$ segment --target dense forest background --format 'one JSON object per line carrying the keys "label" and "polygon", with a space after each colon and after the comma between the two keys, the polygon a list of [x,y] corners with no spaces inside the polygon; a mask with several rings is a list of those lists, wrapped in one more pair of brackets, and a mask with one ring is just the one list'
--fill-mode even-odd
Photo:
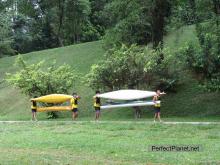
{"label": "dense forest background", "polygon": [[219,21],[220,8],[219,0],[125,0],[121,1],[117,0],[54,0],[50,1],[42,0],[0,0],[0,56],[7,55],[14,55],[20,53],[25,53],[33,51],[69,45],[79,43],[104,39],[106,44],[106,48],[112,47],[113,45],[128,44],[136,43],[140,45],[145,45],[152,41],[154,47],[157,47],[159,43],[163,43],[163,37],[168,32],[178,28],[184,25],[196,24],[216,18],[216,24],[218,27]]}

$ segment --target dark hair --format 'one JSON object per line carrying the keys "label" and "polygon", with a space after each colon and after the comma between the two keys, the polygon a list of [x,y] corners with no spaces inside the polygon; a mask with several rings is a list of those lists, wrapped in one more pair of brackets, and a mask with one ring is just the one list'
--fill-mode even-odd
{"label": "dark hair", "polygon": [[72,95],[77,95],[77,93],[75,92],[73,92]]}
{"label": "dark hair", "polygon": [[96,94],[100,93],[99,89],[98,91],[97,89]]}

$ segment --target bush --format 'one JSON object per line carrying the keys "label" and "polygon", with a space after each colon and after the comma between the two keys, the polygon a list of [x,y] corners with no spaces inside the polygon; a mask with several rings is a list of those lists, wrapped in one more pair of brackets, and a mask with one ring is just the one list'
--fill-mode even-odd
{"label": "bush", "polygon": [[199,40],[199,45],[196,45],[192,43],[188,43],[186,47],[182,50],[182,55],[183,53],[186,57],[186,62],[188,67],[194,72],[198,75],[200,82],[204,88],[210,91],[219,91],[220,74],[220,30],[218,26],[213,22],[206,22],[208,23],[198,24],[196,29],[198,38]]}
{"label": "bush", "polygon": [[[56,93],[68,93],[69,89],[73,88],[77,75],[74,70],[72,70],[70,66],[66,65],[64,65],[57,67],[55,62],[49,67],[45,70],[42,70],[43,64],[44,62],[42,61],[36,64],[29,65],[28,66],[26,60],[25,62],[21,56],[19,56],[16,61],[16,65],[20,67],[22,69],[21,70],[14,74],[7,73],[7,77],[6,80],[15,87],[19,88],[21,91],[30,97],[46,95]],[[52,117],[52,118],[57,117],[57,113],[49,113],[48,115]]]}
{"label": "bush", "polygon": [[115,48],[108,51],[106,55],[106,59],[102,61],[98,64],[92,66],[89,74],[86,76],[88,85],[95,89],[102,89],[108,91],[126,88],[135,89],[135,88],[140,89],[154,88],[169,89],[174,89],[178,81],[178,74],[174,74],[175,68],[171,68],[171,62],[176,62],[170,59],[174,56],[168,54],[161,60],[161,54],[170,52],[167,50],[151,50],[147,48],[143,47],[139,47],[135,45],[129,47],[122,45],[119,49]]}

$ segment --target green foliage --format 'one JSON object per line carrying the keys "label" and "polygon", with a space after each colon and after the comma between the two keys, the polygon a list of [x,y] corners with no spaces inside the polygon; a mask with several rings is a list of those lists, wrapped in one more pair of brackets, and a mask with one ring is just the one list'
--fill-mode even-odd
{"label": "green foliage", "polygon": [[67,93],[69,89],[73,87],[75,79],[77,78],[76,75],[72,69],[68,65],[64,65],[57,68],[55,66],[55,62],[43,72],[42,67],[44,62],[42,61],[36,64],[29,65],[19,56],[16,61],[16,65],[18,65],[21,69],[20,71],[14,74],[7,74],[7,81],[14,86],[19,88],[24,93],[31,97],[45,95],[53,93]]}
{"label": "green foliage", "polygon": [[149,15],[147,15],[147,12],[149,12],[150,4],[147,0],[146,3],[135,0],[130,1],[124,0],[126,1],[120,1],[114,0],[105,6],[105,8],[103,12],[103,17],[107,17],[109,18],[109,22],[108,24],[111,28],[106,32],[105,39],[105,44],[107,48],[111,48],[115,45],[120,45],[123,43],[128,44],[137,43],[141,44],[148,43],[151,39],[151,28]]}
{"label": "green foliage", "polygon": [[220,74],[215,74],[217,75],[213,76],[214,77],[208,80],[207,79],[203,86],[205,89],[206,90],[208,90],[210,92],[216,91],[220,91]]}
{"label": "green foliage", "polygon": [[90,5],[89,0],[67,0],[65,4],[65,17],[64,19],[65,37],[70,43],[68,44],[80,42],[81,41],[82,31],[83,33],[82,28],[87,23],[88,17],[90,13]]}
{"label": "green foliage", "polygon": [[[73,89],[74,83],[77,77],[77,74],[71,68],[69,65],[64,65],[60,66],[57,68],[55,64],[57,64],[55,62],[49,67],[45,70],[42,70],[43,64],[44,62],[42,61],[36,64],[29,65],[23,60],[21,56],[19,56],[16,61],[16,65],[20,67],[22,69],[21,70],[14,74],[9,74],[8,72],[6,80],[15,87],[19,88],[22,92],[31,97],[37,96],[41,96],[49,94],[58,93],[68,93],[69,89]],[[56,113],[50,113],[49,116],[52,114],[52,118],[56,116]]]}
{"label": "green foliage", "polygon": [[216,14],[216,10],[220,4],[220,2],[217,0],[174,0],[176,1],[172,1],[171,18],[170,16],[168,27],[169,28],[171,27],[170,31],[172,28],[177,29],[185,25],[190,25],[198,23],[201,23],[206,21],[212,19],[213,15]]}
{"label": "green foliage", "polygon": [[178,77],[182,74],[183,70],[184,64],[180,56],[177,55],[176,52],[171,51],[169,48],[163,48],[159,47],[155,50],[147,50],[146,53],[147,58],[144,70],[145,70],[145,72],[151,75],[151,79],[147,81],[151,82],[150,83],[152,88],[156,89],[160,89],[169,91],[176,92],[177,85],[181,82],[179,82],[180,77]]}
{"label": "green foliage", "polygon": [[[7,27],[7,34],[1,27],[0,31],[0,37],[9,38],[2,35],[3,32],[8,35],[8,32],[13,32],[13,37],[14,41],[12,43],[13,48],[19,53],[25,53],[33,51],[73,44],[83,42],[96,40],[100,39],[100,35],[97,29],[102,30],[102,35],[104,34],[103,29],[101,23],[99,26],[98,24],[94,26],[91,19],[91,5],[89,0],[55,0],[50,2],[48,1],[38,1],[14,0],[7,3],[5,2],[0,2],[1,7],[3,11],[7,13],[11,13],[10,17],[8,17],[9,22],[13,25]],[[2,52],[8,49],[8,46],[0,43],[0,45]],[[2,23],[4,22],[4,26],[8,25],[1,19],[6,17],[2,14],[0,18]]]}
{"label": "green foliage", "polygon": [[15,53],[15,52],[12,47],[11,44],[13,41],[12,34],[10,30],[12,25],[11,26],[10,18],[10,14],[7,13],[3,11],[1,12],[0,13],[0,57],[4,56],[5,55],[14,55]]}
{"label": "green foliage", "polygon": [[[106,48],[112,48],[116,45],[120,47],[123,44],[130,45],[132,44],[145,45],[151,42],[155,49],[160,43],[163,43],[163,38],[167,31],[167,29],[172,30],[173,27],[178,28],[187,24],[187,25],[205,21],[210,19],[214,15],[219,15],[218,7],[220,2],[217,0],[209,1],[211,0],[125,0],[121,1],[117,0],[55,0],[51,1],[21,0],[8,0],[0,2],[0,10],[8,13],[12,13],[9,19],[13,26],[8,26],[9,28],[6,36],[8,36],[8,32],[13,32],[13,39],[9,37],[5,37],[5,41],[14,40],[12,43],[13,48],[19,53],[24,53],[32,51],[68,45],[84,42],[98,40],[104,36],[105,44]],[[13,54],[13,50],[9,50],[11,45],[7,41],[7,45],[4,41],[4,45],[0,43],[1,50],[8,53],[3,54]],[[0,29],[3,33],[4,30]],[[0,37],[5,35],[0,35]]]}
{"label": "green foliage", "polygon": [[99,40],[101,36],[100,35],[100,34],[94,26],[88,21],[87,24],[83,25],[82,29],[81,40],[82,42],[86,42],[90,41]]}
{"label": "green foliage", "polygon": [[109,18],[108,16],[103,14],[104,7],[110,2],[113,0],[90,0],[91,8],[91,12],[89,17],[90,19],[90,21],[93,26],[96,30],[97,31],[97,35],[103,36],[105,34],[105,30],[106,30],[108,26]]}
{"label": "green foliage", "polygon": [[199,77],[200,81],[204,86],[207,90],[215,91],[215,90],[219,91],[220,71],[220,31],[218,25],[217,26],[214,20],[213,22],[209,22],[201,24],[198,24],[196,29],[197,31],[197,35],[199,39],[199,45],[196,45],[192,43],[188,43],[188,45],[184,48],[182,52],[186,57],[186,61],[189,68],[193,70]]}
{"label": "green foliage", "polygon": [[138,46],[133,45],[129,48],[124,45],[119,49],[113,49],[108,52],[105,60],[96,65],[93,65],[90,72],[87,76],[90,86],[96,89],[103,88],[109,90],[111,90],[121,88],[134,88],[138,86],[143,80],[145,74],[143,69],[144,65],[143,61],[145,61],[145,57],[143,53],[141,48],[140,50]]}
{"label": "green foliage", "polygon": [[[178,61],[174,61],[173,57],[168,50],[153,50],[146,48],[133,45],[129,47],[122,45],[122,47],[118,49],[116,48],[110,50],[106,55],[106,59],[102,61],[98,64],[93,65],[90,72],[87,76],[88,83],[92,88],[97,89],[112,90],[126,88],[139,88],[137,89],[150,87],[153,88],[172,89],[176,84],[178,79],[177,74],[173,74],[178,70],[175,67],[171,68],[171,64],[178,65]],[[161,54],[166,54],[165,58],[161,60]]]}
{"label": "green foliage", "polygon": [[15,16],[13,22],[13,34],[14,42],[12,43],[13,47],[16,51],[21,53],[30,52],[32,50],[33,50],[32,44],[28,44],[31,43],[33,39],[30,33],[30,26],[32,22],[25,17],[24,15],[20,14],[19,15]]}
{"label": "green foliage", "polygon": [[[197,20],[196,9],[197,0],[189,0],[183,1],[179,0],[181,1],[177,1],[175,5],[173,5],[172,13],[172,17],[171,20],[173,24],[180,22],[182,22],[183,25],[190,25],[196,23]],[[175,19],[175,23],[174,21]]]}
{"label": "green foliage", "polygon": [[168,0],[152,0],[154,1],[148,0],[143,1],[135,0],[130,0],[120,1],[114,0],[107,4],[104,9],[103,13],[103,17],[108,17],[109,21],[108,26],[109,24],[110,29],[108,29],[106,33],[105,38],[106,47],[111,49],[115,45],[121,45],[122,43],[130,45],[133,44],[146,44],[152,41],[155,48],[158,46],[159,42],[162,42],[163,38],[165,22],[165,18],[169,16],[169,12],[170,4]]}

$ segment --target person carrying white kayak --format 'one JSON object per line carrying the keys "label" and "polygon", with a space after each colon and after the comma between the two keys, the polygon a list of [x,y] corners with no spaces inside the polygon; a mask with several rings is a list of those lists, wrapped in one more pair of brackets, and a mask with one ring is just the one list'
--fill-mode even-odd
{"label": "person carrying white kayak", "polygon": [[[154,118],[154,122],[156,122],[157,117],[161,123],[162,120],[161,119],[160,113],[161,114],[160,110],[161,112],[161,102],[160,104],[161,98],[161,94],[165,94],[164,92],[162,93],[160,92],[162,91],[158,90],[157,89],[156,94],[153,98],[153,102],[155,103],[154,106],[155,113]],[[159,102],[160,103],[157,102],[158,100]]]}

